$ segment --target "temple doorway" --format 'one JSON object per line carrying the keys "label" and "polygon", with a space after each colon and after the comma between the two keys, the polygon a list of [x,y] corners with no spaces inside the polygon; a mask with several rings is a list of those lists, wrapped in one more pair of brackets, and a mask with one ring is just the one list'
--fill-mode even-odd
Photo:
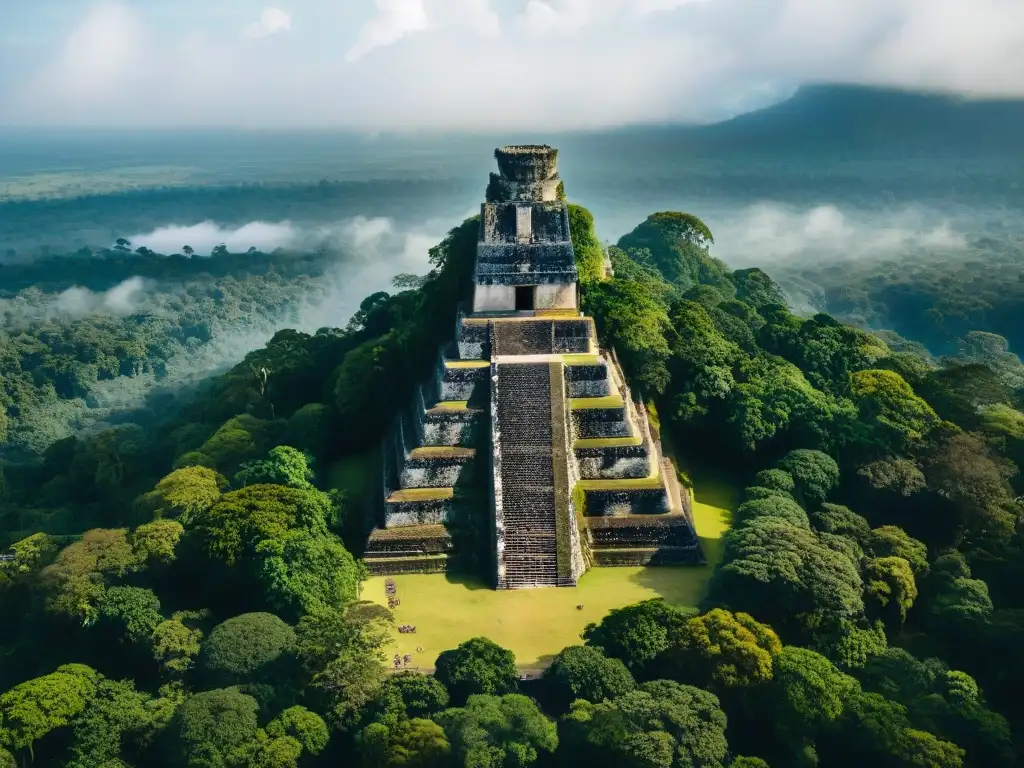
{"label": "temple doorway", "polygon": [[536,286],[517,286],[515,289],[515,307],[516,311],[535,310],[535,300]]}

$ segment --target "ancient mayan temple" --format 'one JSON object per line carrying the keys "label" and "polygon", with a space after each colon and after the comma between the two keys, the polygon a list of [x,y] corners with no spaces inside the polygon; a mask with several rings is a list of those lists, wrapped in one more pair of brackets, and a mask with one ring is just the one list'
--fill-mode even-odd
{"label": "ancient mayan temple", "polygon": [[613,353],[598,348],[594,322],[579,312],[577,274],[562,183],[557,172],[557,150],[547,146],[510,146],[494,151],[500,173],[492,174],[481,212],[472,307],[460,312],[452,343],[440,353],[434,377],[419,388],[412,406],[400,414],[383,447],[382,503],[364,557],[373,573],[431,572],[471,566],[491,573],[496,588],[573,586],[589,566],[704,562],[692,523],[690,494],[681,487],[647,420],[645,408],[634,401]]}

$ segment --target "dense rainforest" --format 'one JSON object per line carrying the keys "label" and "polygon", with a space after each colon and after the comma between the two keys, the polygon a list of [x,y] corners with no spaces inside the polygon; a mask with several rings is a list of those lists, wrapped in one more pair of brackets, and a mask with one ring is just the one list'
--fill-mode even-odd
{"label": "dense rainforest", "polygon": [[[969,354],[938,357],[896,334],[876,335],[824,315],[793,315],[778,285],[761,269],[732,270],[708,252],[714,236],[698,217],[677,213],[655,213],[610,249],[614,276],[603,278],[603,251],[586,210],[573,206],[570,217],[586,310],[681,455],[690,450],[745,489],[703,606],[686,610],[657,599],[614,611],[557,656],[539,681],[520,682],[513,653],[482,637],[440,654],[435,675],[385,671],[391,612],[360,600],[362,520],[358,500],[328,489],[327,467],[374,446],[453,326],[457,303],[468,296],[478,222],[470,218],[430,252],[431,273],[366,298],[347,327],[308,334],[287,329],[197,390],[184,406],[47,442],[8,458],[0,491],[0,613],[0,766],[178,766],[276,768],[317,765],[515,767],[554,765],[661,768],[789,766],[925,768],[1013,766],[1021,752],[1024,610],[1021,600],[1024,425],[1021,381],[994,333]],[[93,348],[86,339],[99,322],[26,326],[1,342],[8,427],[64,398],[100,380],[100,358],[111,376],[132,374],[116,346]],[[110,344],[123,343],[124,326],[108,329]]]}

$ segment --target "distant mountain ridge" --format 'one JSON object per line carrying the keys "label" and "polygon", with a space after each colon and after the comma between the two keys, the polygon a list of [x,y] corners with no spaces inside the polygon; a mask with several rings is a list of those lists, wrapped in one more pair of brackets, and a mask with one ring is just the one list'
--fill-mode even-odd
{"label": "distant mountain ridge", "polygon": [[694,129],[703,138],[714,140],[745,140],[772,145],[801,143],[841,145],[848,148],[865,148],[874,145],[891,146],[906,142],[917,148],[971,148],[983,144],[989,149],[1024,151],[1024,100],[979,100],[939,94],[860,86],[830,85],[809,85],[801,88],[788,100],[714,124]]}

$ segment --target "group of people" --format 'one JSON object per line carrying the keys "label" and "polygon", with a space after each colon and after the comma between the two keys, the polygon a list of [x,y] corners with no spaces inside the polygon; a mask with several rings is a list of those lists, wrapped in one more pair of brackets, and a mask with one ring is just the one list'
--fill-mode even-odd
{"label": "group of people", "polygon": [[388,600],[389,609],[393,610],[400,605],[400,601],[397,595],[397,586],[392,578],[387,578],[385,581],[385,589]]}
{"label": "group of people", "polygon": [[[397,586],[393,578],[388,577],[385,581],[385,590],[388,600],[389,608],[393,610],[400,605],[400,601],[397,595]],[[412,661],[412,654],[401,655],[395,654],[393,660],[393,665],[396,670],[408,666]],[[400,634],[410,634],[416,632],[416,626],[408,624],[404,624],[397,627]],[[417,646],[417,652],[421,651],[421,647]]]}

